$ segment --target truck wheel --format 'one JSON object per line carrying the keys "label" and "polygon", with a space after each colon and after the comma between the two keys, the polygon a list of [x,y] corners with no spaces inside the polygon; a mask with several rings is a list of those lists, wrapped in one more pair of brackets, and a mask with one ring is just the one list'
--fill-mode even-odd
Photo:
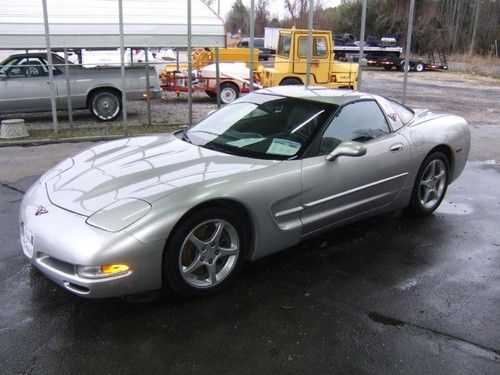
{"label": "truck wheel", "polygon": [[290,77],[282,80],[279,85],[281,86],[284,85],[301,85],[303,84],[301,80],[297,78],[294,78]]}
{"label": "truck wheel", "polygon": [[91,113],[97,120],[102,121],[111,121],[116,119],[120,114],[122,110],[122,106],[121,99],[118,92],[107,89],[97,91],[92,94],[89,100],[89,109]]}
{"label": "truck wheel", "polygon": [[423,72],[425,69],[425,67],[423,63],[420,62],[416,64],[415,68],[416,72]]}
{"label": "truck wheel", "polygon": [[231,82],[224,82],[220,84],[220,94],[221,102],[224,104],[228,104],[232,102],[238,98],[240,94],[240,92],[239,87],[235,84]]}
{"label": "truck wheel", "polygon": [[410,71],[411,69],[411,64],[403,60],[398,67],[398,70],[401,71]]}

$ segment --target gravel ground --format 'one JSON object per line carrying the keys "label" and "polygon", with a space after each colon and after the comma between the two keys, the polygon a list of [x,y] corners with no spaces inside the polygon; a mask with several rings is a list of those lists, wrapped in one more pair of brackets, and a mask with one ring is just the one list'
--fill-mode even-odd
{"label": "gravel ground", "polygon": [[[407,104],[412,107],[426,108],[436,111],[453,113],[465,117],[472,125],[495,124],[500,124],[500,108],[497,101],[500,96],[500,81],[493,78],[483,77],[475,75],[451,72],[432,72],[418,73],[410,72],[408,80]],[[152,100],[152,125],[177,124],[187,124],[188,115],[187,94],[182,94],[178,97],[172,93],[168,93],[165,97]],[[362,91],[384,95],[398,100],[402,100],[402,89],[403,73],[394,71],[388,72],[374,69],[363,71]],[[52,126],[51,113],[43,113],[2,115],[0,119],[15,118],[24,118],[29,129],[46,129]],[[80,110],[74,112],[74,126],[79,129],[88,128],[121,127],[121,121],[116,121],[104,124],[94,120],[87,110]],[[196,93],[193,98],[193,117],[196,122],[216,107],[215,101],[202,93]],[[128,102],[128,121],[130,126],[139,126],[147,123],[147,116],[146,103],[142,101]],[[69,128],[69,123],[67,113],[59,112],[60,129]],[[94,130],[89,129],[89,135],[93,134]]]}

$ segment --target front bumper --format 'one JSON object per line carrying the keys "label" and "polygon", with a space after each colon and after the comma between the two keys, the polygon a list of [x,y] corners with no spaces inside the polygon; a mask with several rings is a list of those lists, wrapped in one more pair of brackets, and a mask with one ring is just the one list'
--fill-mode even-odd
{"label": "front bumper", "polygon": [[[85,221],[87,217],[66,210],[52,204],[48,198],[45,186],[37,182],[28,190],[23,199],[20,210],[21,243],[25,254],[34,266],[59,285],[73,293],[87,298],[100,298],[122,296],[161,288],[161,269],[164,241],[158,241],[146,244],[141,242],[124,231],[112,233],[88,225]],[[77,265],[103,265],[106,264],[128,264],[131,270],[120,275],[97,279],[81,277],[76,270]]]}

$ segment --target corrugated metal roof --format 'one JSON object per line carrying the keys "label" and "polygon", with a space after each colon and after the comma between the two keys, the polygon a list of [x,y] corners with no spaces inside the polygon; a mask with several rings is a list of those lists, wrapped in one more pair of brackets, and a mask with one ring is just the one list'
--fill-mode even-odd
{"label": "corrugated metal roof", "polygon": [[[52,48],[72,48],[119,47],[119,27],[118,0],[47,0],[49,24]],[[187,47],[187,0],[123,0],[124,35],[125,47]],[[44,22],[42,4],[41,0],[10,0],[0,2],[0,48],[45,48]],[[199,0],[192,0],[192,47],[223,47],[225,43],[225,32],[223,21],[209,8]]]}

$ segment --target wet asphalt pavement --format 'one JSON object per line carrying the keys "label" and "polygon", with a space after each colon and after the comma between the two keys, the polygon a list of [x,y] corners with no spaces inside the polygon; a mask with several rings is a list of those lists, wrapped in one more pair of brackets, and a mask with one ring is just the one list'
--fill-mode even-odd
{"label": "wet asphalt pavement", "polygon": [[147,373],[242,373],[411,373],[500,374],[500,148],[500,125],[472,126],[472,152],[464,173],[449,189],[441,207],[429,218],[412,218],[397,213],[381,216],[329,232],[271,257],[247,265],[232,287],[212,297],[200,299],[163,298],[152,302],[140,303],[119,299],[85,300],[66,292],[29,265],[23,254],[18,239],[17,212],[23,191],[46,169],[62,158],[90,145],[81,143],[19,148],[0,148],[0,348],[0,374]]}

